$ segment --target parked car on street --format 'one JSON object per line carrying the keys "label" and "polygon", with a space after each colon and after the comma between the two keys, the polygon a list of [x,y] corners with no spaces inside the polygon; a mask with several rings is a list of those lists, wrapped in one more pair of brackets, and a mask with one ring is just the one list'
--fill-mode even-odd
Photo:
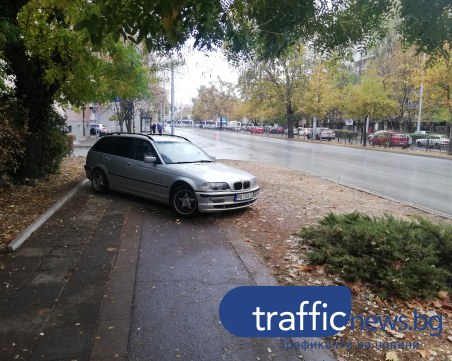
{"label": "parked car on street", "polygon": [[445,146],[449,144],[449,139],[447,136],[441,135],[429,135],[424,138],[418,139],[416,141],[416,146],[420,147],[424,147],[429,146],[438,148],[442,146]]}
{"label": "parked car on street", "polygon": [[392,131],[384,130],[380,130],[369,134],[367,138],[369,142],[373,137],[374,137],[384,133],[390,132]]}
{"label": "parked car on street", "polygon": [[308,135],[312,134],[313,128],[307,128],[299,127],[298,130],[298,135],[301,136],[307,137]]}
{"label": "parked car on street", "polygon": [[280,127],[271,127],[269,131],[272,134],[283,134],[285,133],[285,129],[286,128],[278,126]]}
{"label": "parked car on street", "polygon": [[215,212],[248,207],[252,205],[258,198],[260,188],[257,184],[256,177],[244,171],[224,165],[218,163],[202,149],[183,137],[166,135],[122,134],[107,135],[99,139],[88,152],[86,159],[85,170],[87,178],[91,180],[93,190],[101,194],[111,190],[139,196],[168,204],[181,216],[191,216],[198,212]]}
{"label": "parked car on street", "polygon": [[103,135],[107,134],[107,130],[105,126],[102,124],[97,124],[91,123],[90,126],[90,135],[96,135],[96,133],[100,136],[105,136]]}
{"label": "parked car on street", "polygon": [[264,129],[263,127],[259,126],[252,126],[250,130],[252,134],[263,134],[265,130]]}
{"label": "parked car on street", "polygon": [[406,134],[402,133],[398,133],[391,131],[382,131],[374,133],[373,137],[368,138],[369,144],[375,146],[375,145],[387,147],[400,147],[404,148],[409,147],[410,143],[410,137]]}
{"label": "parked car on street", "polygon": [[[334,140],[336,137],[336,135],[334,131],[328,128],[316,128],[315,130],[315,134],[312,134],[312,138],[313,137],[318,140],[326,139],[329,140]],[[307,138],[310,139],[310,137]]]}

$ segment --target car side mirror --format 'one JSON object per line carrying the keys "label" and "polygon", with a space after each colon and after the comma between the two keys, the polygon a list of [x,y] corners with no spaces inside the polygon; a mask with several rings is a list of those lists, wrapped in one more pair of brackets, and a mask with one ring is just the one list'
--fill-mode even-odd
{"label": "car side mirror", "polygon": [[150,156],[146,155],[144,158],[144,162],[147,163],[155,163],[157,160],[158,159],[154,156]]}

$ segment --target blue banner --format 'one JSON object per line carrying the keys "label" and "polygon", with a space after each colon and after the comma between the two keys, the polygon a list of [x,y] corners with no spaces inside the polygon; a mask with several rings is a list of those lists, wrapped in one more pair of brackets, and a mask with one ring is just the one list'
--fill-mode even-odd
{"label": "blue banner", "polygon": [[332,336],[344,329],[348,323],[351,313],[351,291],[346,287],[338,286],[244,286],[232,289],[222,298],[219,311],[221,322],[226,329],[233,334],[240,337],[323,337]]}

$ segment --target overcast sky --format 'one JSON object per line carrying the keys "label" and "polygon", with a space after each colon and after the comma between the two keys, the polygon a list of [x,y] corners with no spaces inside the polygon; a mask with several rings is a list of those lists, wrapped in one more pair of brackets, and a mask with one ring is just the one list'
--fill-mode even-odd
{"label": "overcast sky", "polygon": [[[220,77],[221,79],[236,84],[238,77],[238,72],[229,66],[223,55],[219,52],[211,52],[207,55],[198,51],[188,50],[184,50],[183,55],[186,63],[175,71],[175,104],[191,104],[190,99],[197,96],[200,85],[206,85]],[[170,97],[170,83],[168,82],[165,86]]]}

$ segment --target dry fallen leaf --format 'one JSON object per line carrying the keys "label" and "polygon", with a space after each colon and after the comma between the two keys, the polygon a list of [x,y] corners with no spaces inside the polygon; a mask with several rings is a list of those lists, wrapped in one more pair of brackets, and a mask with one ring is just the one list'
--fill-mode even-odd
{"label": "dry fallen leaf", "polygon": [[435,299],[432,302],[432,306],[436,308],[441,308],[443,304],[439,300]]}
{"label": "dry fallen leaf", "polygon": [[422,358],[426,358],[430,357],[430,352],[427,350],[417,350],[417,352],[421,357]]}
{"label": "dry fallen leaf", "polygon": [[394,351],[392,351],[387,353],[386,352],[386,356],[385,360],[388,361],[399,361],[399,359],[397,355]]}
{"label": "dry fallen leaf", "polygon": [[300,271],[305,272],[311,272],[314,268],[313,266],[309,265],[301,265],[299,268]]}
{"label": "dry fallen leaf", "polygon": [[347,286],[352,292],[353,293],[358,293],[362,291],[363,287],[363,286],[360,282],[356,282],[356,283],[347,284]]}

